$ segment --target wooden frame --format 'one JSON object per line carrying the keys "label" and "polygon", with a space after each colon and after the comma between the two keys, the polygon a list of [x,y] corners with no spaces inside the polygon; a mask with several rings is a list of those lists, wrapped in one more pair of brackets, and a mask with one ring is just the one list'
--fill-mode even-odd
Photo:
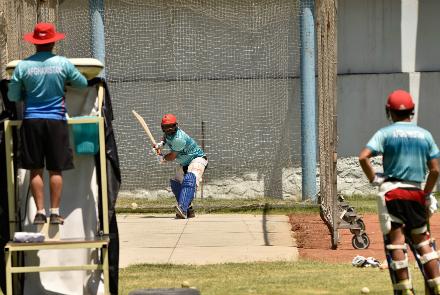
{"label": "wooden frame", "polygon": [[[104,279],[104,290],[105,294],[109,294],[109,278],[108,255],[108,249],[109,239],[107,235],[94,240],[62,241],[56,241],[37,243],[23,243],[9,242],[5,247],[6,273],[6,295],[13,295],[13,291],[12,274],[17,273],[44,272],[51,271],[85,270],[102,270]],[[22,266],[24,267],[13,266],[13,253],[16,252],[33,251],[55,249],[85,249],[102,249],[102,264],[64,265],[66,266]]]}
{"label": "wooden frame", "polygon": [[[37,243],[22,243],[10,242],[5,245],[6,271],[6,285],[7,291],[6,295],[13,295],[13,285],[12,274],[17,273],[77,270],[102,270],[104,277],[104,288],[105,294],[110,294],[109,289],[108,245],[109,241],[108,235],[109,231],[108,204],[106,162],[105,133],[104,119],[101,115],[101,111],[104,98],[104,89],[101,83],[98,89],[98,111],[99,115],[95,118],[87,118],[67,119],[68,124],[77,124],[98,123],[99,129],[99,145],[101,196],[103,216],[102,224],[103,228],[103,236],[90,240],[73,240],[48,241]],[[26,266],[22,267],[14,266],[14,253],[22,251],[32,251],[56,249],[81,249],[81,248],[102,250],[101,264],[92,264],[65,266]],[[18,128],[21,124],[21,120],[6,120],[4,123],[5,139],[6,164],[9,221],[10,233],[10,241],[12,241],[16,230],[16,226],[18,222],[15,193],[15,184],[13,155],[13,128]]]}

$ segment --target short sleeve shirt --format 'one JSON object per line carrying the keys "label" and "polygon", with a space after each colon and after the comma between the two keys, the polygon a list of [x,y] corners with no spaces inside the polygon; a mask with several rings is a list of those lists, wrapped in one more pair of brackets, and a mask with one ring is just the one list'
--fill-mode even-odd
{"label": "short sleeve shirt", "polygon": [[190,164],[192,160],[196,158],[205,156],[205,154],[196,141],[189,136],[182,130],[178,127],[175,134],[171,136],[166,136],[166,144],[172,151],[177,153],[176,161],[182,166],[186,166]]}
{"label": "short sleeve shirt", "polygon": [[385,176],[407,181],[424,182],[427,171],[427,161],[440,156],[440,152],[430,132],[422,128],[411,122],[396,122],[391,125],[378,130],[368,142],[366,147],[372,151],[373,155],[382,155],[384,172]]}
{"label": "short sleeve shirt", "polygon": [[9,85],[8,98],[12,101],[24,100],[24,119],[31,119],[40,118],[44,119],[65,120],[66,118],[65,95],[64,91],[65,83],[68,82],[73,86],[83,88],[87,86],[87,80],[75,67],[67,58],[46,51],[44,52],[39,52],[18,63],[11,78]]}

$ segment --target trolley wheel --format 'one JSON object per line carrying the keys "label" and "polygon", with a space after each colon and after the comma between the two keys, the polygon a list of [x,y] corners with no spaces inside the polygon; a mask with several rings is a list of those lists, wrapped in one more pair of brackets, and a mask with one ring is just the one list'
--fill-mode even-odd
{"label": "trolley wheel", "polygon": [[356,249],[366,249],[369,247],[370,243],[370,241],[368,235],[365,233],[360,234],[362,235],[354,235],[352,239],[352,246]]}
{"label": "trolley wheel", "polygon": [[357,219],[355,222],[356,226],[360,228],[358,229],[350,229],[350,232],[353,234],[359,233],[359,229],[362,233],[362,231],[365,231],[365,224],[362,219]]}

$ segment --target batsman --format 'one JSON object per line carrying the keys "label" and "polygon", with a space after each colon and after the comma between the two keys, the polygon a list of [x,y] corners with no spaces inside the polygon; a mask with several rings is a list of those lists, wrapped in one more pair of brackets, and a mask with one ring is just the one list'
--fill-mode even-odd
{"label": "batsman", "polygon": [[[392,122],[389,126],[379,129],[373,136],[359,155],[360,165],[371,184],[379,186],[378,203],[378,209],[379,219],[384,237],[384,246],[393,287],[394,294],[415,294],[409,270],[408,263],[407,246],[412,250],[425,280],[426,294],[440,294],[440,284],[439,257],[435,249],[435,244],[429,232],[429,218],[437,209],[437,202],[432,193],[439,174],[439,166],[438,159],[440,152],[430,132],[418,126],[412,122],[415,105],[410,94],[403,90],[396,90],[389,95],[386,105],[387,118]],[[378,155],[382,156],[383,173],[376,173],[369,159]]]}
{"label": "batsman", "polygon": [[[196,190],[202,180],[203,174],[207,166],[208,162],[206,155],[196,141],[179,128],[176,117],[172,114],[166,114],[162,117],[161,124],[161,129],[165,133],[161,142],[153,146],[156,152],[159,156],[159,161],[176,161],[180,164],[176,169],[175,179],[170,179],[170,185],[177,201],[175,208],[176,212],[176,218],[181,219],[185,219],[195,217],[194,210],[191,205],[196,193]],[[163,156],[161,151],[164,147],[169,148],[170,152]]]}

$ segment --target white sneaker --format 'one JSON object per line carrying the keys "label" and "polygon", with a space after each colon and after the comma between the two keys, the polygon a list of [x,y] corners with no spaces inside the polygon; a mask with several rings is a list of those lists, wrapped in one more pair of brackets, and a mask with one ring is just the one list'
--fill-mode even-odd
{"label": "white sneaker", "polygon": [[182,219],[187,219],[187,216],[180,207],[181,206],[177,205],[175,206],[176,216],[177,216]]}

